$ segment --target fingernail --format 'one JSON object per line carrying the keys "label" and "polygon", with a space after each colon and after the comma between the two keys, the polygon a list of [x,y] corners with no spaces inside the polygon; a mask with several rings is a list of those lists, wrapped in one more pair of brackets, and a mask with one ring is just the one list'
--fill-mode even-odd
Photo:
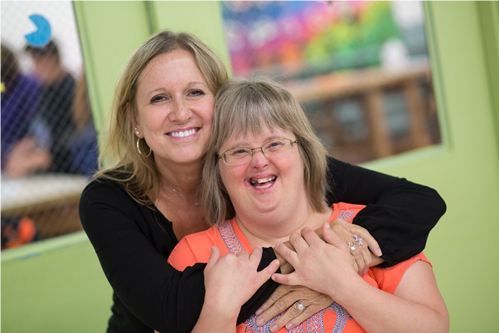
{"label": "fingernail", "polygon": [[271,324],[270,330],[273,332],[277,330],[277,325],[273,324],[272,326]]}
{"label": "fingernail", "polygon": [[257,325],[259,326],[263,326],[264,324],[265,323],[263,318],[258,318],[256,321]]}
{"label": "fingernail", "polygon": [[291,329],[293,327],[292,323],[288,323],[285,325],[286,329],[290,330],[288,329]]}
{"label": "fingernail", "polygon": [[258,309],[255,314],[258,316],[264,311],[260,309]]}

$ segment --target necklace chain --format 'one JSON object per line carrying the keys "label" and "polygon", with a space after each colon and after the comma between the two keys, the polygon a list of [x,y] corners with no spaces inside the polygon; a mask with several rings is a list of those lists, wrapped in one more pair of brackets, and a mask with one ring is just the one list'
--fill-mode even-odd
{"label": "necklace chain", "polygon": [[[171,186],[169,184],[168,187],[170,187],[174,193],[175,193],[181,197],[184,197],[184,195]],[[195,207],[196,206],[198,206],[202,203],[198,202],[194,202]]]}

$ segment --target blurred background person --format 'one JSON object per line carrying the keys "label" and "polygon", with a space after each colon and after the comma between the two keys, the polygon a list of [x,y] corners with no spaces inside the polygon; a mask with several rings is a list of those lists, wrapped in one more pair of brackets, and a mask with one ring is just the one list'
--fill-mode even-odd
{"label": "blurred background person", "polygon": [[38,115],[41,92],[41,85],[33,78],[21,72],[18,60],[13,51],[2,43],[1,50],[1,63],[2,69],[1,73],[2,85],[1,114],[1,157],[2,175],[7,176],[16,177],[38,169],[47,169],[51,163],[50,153],[42,149],[38,149],[38,140],[34,135],[32,130],[33,126],[33,119]]}
{"label": "blurred background person", "polygon": [[76,83],[75,79],[66,69],[62,64],[59,49],[56,43],[52,40],[42,47],[37,47],[30,45],[25,46],[24,50],[30,57],[33,62],[33,75],[42,85],[40,98],[39,111],[37,115],[35,131],[41,139],[38,143],[40,147],[49,151],[51,156],[51,164],[49,168],[42,170],[52,172],[73,173],[72,166],[72,157],[67,145],[71,137],[76,132],[76,125],[73,119],[72,112]]}
{"label": "blurred background person", "polygon": [[[37,114],[41,87],[37,81],[21,72],[17,57],[11,49],[2,43],[1,48],[1,80],[2,84],[1,99],[1,162],[2,176],[11,174],[21,170],[22,173],[31,169],[43,168],[48,167],[50,160],[49,153],[42,150],[29,149],[29,147],[36,147],[36,138],[30,136],[30,122]],[[1,249],[12,248],[34,241],[38,238],[35,224],[29,217],[23,216],[8,217],[2,216],[1,221]],[[14,147],[29,152],[28,156],[20,161],[21,162],[17,167],[11,164],[12,171],[7,167],[9,158]],[[23,144],[24,148],[19,146]]]}

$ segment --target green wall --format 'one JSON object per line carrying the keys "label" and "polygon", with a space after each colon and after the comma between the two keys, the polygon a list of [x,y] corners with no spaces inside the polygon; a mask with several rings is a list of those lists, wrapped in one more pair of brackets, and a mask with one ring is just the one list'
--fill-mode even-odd
{"label": "green wall", "polygon": [[[499,202],[499,94],[493,92],[499,91],[499,6],[497,2],[425,2],[429,46],[444,144],[370,163],[365,166],[428,185],[438,190],[447,202],[448,211],[431,233],[425,252],[433,264],[438,283],[451,314],[451,332],[492,332],[497,330],[496,301],[499,297],[499,269],[495,263],[498,255],[499,214],[495,208]],[[103,332],[110,313],[111,291],[101,271],[95,254],[83,232],[57,239],[2,252],[2,327],[5,332],[60,332],[66,330],[73,332]],[[212,46],[228,64],[228,59],[217,2],[86,2],[75,2],[75,6],[93,107],[99,126],[111,103],[116,77],[133,50],[153,32],[164,28],[192,31]]]}
{"label": "green wall", "polygon": [[30,245],[17,249],[2,251],[1,292],[2,301],[1,314],[1,331],[5,333],[23,332],[39,332],[43,333],[68,332],[105,332],[107,321],[111,314],[110,310],[112,291],[103,274],[96,255],[85,234],[81,232],[75,234]]}

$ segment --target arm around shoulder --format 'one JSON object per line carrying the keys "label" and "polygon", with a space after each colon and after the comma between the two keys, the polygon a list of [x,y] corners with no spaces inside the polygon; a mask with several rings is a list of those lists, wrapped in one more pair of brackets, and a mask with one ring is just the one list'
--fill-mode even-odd
{"label": "arm around shoulder", "polygon": [[[191,330],[197,320],[191,316],[198,316],[202,308],[204,291],[203,263],[189,268],[184,272],[179,272],[166,262],[168,253],[160,253],[174,246],[173,241],[153,217],[152,211],[140,205],[130,198],[119,184],[108,181],[92,181],[83,192],[80,202],[80,217],[84,228],[95,250],[105,274],[114,291],[122,304],[115,303],[124,313],[129,311],[145,325],[163,332],[186,332]],[[157,247],[158,242],[164,242]]]}
{"label": "arm around shoulder", "polygon": [[419,253],[424,249],[428,235],[446,210],[446,204],[437,191],[429,187],[411,182],[403,178],[395,177],[329,158],[329,170],[328,179],[333,188],[333,193],[329,193],[328,200],[333,201],[340,201],[367,205],[354,219],[353,222],[367,229],[380,245],[385,262],[382,267],[388,267],[411,257]]}

